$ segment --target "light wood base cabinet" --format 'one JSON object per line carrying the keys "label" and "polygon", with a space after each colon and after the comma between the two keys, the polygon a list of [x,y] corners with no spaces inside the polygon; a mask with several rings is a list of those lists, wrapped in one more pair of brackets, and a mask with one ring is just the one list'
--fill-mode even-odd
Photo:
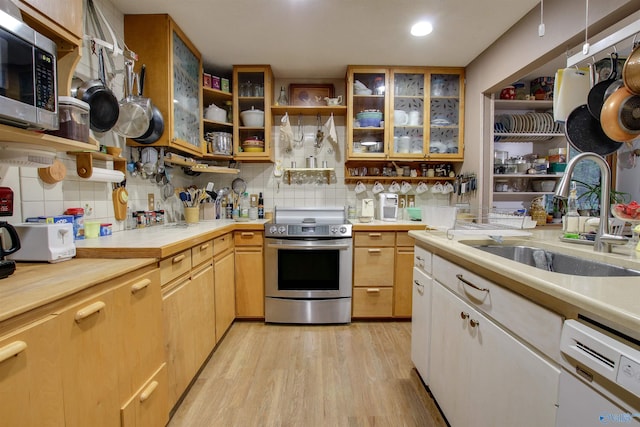
{"label": "light wood base cabinet", "polygon": [[47,316],[46,318],[31,324],[5,337],[0,339],[0,411],[2,425],[8,427],[31,427],[60,426],[64,419],[63,395],[60,390],[62,386],[61,360],[58,319],[54,316]]}
{"label": "light wood base cabinet", "polygon": [[265,298],[264,289],[264,257],[263,244],[264,240],[262,232],[234,232],[235,255],[236,317],[243,318],[264,318],[264,302]]}
{"label": "light wood base cabinet", "polygon": [[413,244],[410,246],[396,246],[395,263],[394,297],[393,310],[393,317],[399,317],[410,318],[412,315],[412,283],[414,256]]}
{"label": "light wood base cabinet", "polygon": [[129,427],[148,426],[150,427],[167,425],[168,419],[168,405],[167,386],[168,382],[166,364],[163,363],[160,367],[146,383],[126,402],[121,411],[121,427]]}
{"label": "light wood base cabinet", "polygon": [[216,343],[219,342],[233,322],[235,318],[235,305],[234,260],[234,254],[232,250],[229,250],[214,258],[215,290],[215,333]]}

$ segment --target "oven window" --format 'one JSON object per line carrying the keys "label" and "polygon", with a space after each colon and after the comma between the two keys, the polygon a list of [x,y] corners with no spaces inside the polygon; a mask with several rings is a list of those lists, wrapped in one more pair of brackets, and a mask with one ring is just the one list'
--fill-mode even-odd
{"label": "oven window", "polygon": [[316,290],[339,290],[339,250],[287,250],[283,249],[278,251],[278,290],[303,290],[307,291]]}

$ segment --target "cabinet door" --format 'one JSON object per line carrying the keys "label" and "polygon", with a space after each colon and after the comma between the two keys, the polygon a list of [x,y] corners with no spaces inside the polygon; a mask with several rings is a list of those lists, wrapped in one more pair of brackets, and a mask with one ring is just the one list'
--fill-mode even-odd
{"label": "cabinet door", "polygon": [[120,401],[124,400],[141,387],[164,361],[162,318],[162,302],[160,288],[159,268],[130,280],[115,290],[115,300],[119,335],[118,340],[118,347],[119,353],[117,359],[119,365]]}
{"label": "cabinet door", "polygon": [[390,143],[389,156],[397,158],[413,158],[422,159],[427,152],[425,141],[425,118],[427,117],[425,97],[425,91],[428,87],[425,68],[400,68],[391,70],[391,89],[392,99],[391,104],[393,109],[389,116],[392,126],[392,139]]}
{"label": "cabinet door", "polygon": [[356,247],[354,250],[354,286],[359,287],[369,287],[373,286],[392,287],[394,279],[394,256],[395,248],[391,247],[376,248],[370,247]]}
{"label": "cabinet door", "polygon": [[263,250],[261,246],[259,247],[237,247],[235,255],[235,272],[236,294],[236,313],[238,317],[264,317],[264,267]]}
{"label": "cabinet door", "polygon": [[195,313],[194,324],[188,325],[193,334],[194,339],[191,344],[195,358],[194,363],[194,369],[190,377],[192,377],[204,362],[215,346],[216,340],[216,325],[214,275],[213,266],[211,262],[192,274],[191,292],[192,298],[192,309]]}
{"label": "cabinet door", "polygon": [[448,68],[431,69],[428,75],[429,91],[429,106],[426,123],[429,123],[428,152],[432,160],[463,159],[464,155],[464,137],[463,133],[464,125],[464,73],[462,69]]}
{"label": "cabinet door", "polygon": [[[385,124],[389,124],[387,89],[389,85],[389,74],[388,69],[375,67],[351,67],[347,70],[347,134],[346,155],[347,159],[386,159],[386,148],[377,149],[377,145],[368,143],[382,142],[384,147],[388,146],[385,128]],[[361,113],[381,112],[381,121],[373,117],[362,117]]]}
{"label": "cabinet door", "polygon": [[118,352],[117,348],[114,293],[111,291],[70,307],[59,314],[62,375],[66,425],[75,426],[112,426],[120,424],[119,412],[117,362]]}
{"label": "cabinet door", "polygon": [[82,38],[83,34],[83,0],[20,0],[21,3],[24,3],[32,7],[37,11],[54,22],[70,32],[78,38]]}
{"label": "cabinet door", "polygon": [[52,316],[28,326],[17,332],[0,339],[0,412],[2,416],[2,425],[9,427],[25,427],[58,426],[64,423],[63,395],[60,391],[62,385],[59,331],[57,319]]}
{"label": "cabinet door", "polygon": [[[274,155],[271,138],[271,120],[270,102],[273,97],[272,93],[273,79],[271,70],[269,66],[236,66],[233,71],[234,123],[234,157],[239,160],[273,161]],[[250,109],[261,110],[264,115],[264,123],[260,126],[244,123],[241,117],[241,113]],[[242,145],[243,141],[256,137],[264,142],[264,148],[254,147],[243,150]]]}
{"label": "cabinet door", "polygon": [[234,253],[231,251],[220,258],[215,260],[214,268],[215,280],[215,318],[216,342],[219,341],[232,323],[235,317],[236,308],[234,274]]}
{"label": "cabinet door", "polygon": [[162,426],[166,425],[169,420],[169,416],[167,400],[167,375],[166,364],[163,363],[157,371],[143,385],[123,406],[121,410],[121,427],[149,427]]}
{"label": "cabinet door", "polygon": [[438,283],[434,281],[432,310],[433,324],[430,357],[430,387],[449,422],[455,426],[471,426],[506,425],[533,426],[554,425],[557,407],[557,392],[560,372],[558,367],[549,363]]}
{"label": "cabinet door", "polygon": [[431,327],[431,298],[432,278],[418,268],[413,267],[412,306],[411,351],[411,358],[423,381],[429,386],[429,354]]}
{"label": "cabinet door", "polygon": [[394,292],[394,317],[411,317],[412,313],[412,283],[414,256],[414,252],[413,247],[396,247],[395,269]]}

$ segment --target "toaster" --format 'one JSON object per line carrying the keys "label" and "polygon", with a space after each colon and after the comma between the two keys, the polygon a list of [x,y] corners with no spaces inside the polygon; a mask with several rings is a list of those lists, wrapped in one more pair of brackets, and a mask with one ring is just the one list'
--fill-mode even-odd
{"label": "toaster", "polygon": [[61,262],[73,258],[76,254],[76,248],[74,243],[73,224],[69,223],[23,223],[14,225],[20,240],[21,249],[6,257],[16,261],[45,261],[51,263]]}

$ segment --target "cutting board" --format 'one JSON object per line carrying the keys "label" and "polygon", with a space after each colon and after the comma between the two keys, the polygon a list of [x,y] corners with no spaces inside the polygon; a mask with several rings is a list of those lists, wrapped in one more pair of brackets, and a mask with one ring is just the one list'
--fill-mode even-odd
{"label": "cutting board", "polygon": [[580,68],[565,68],[556,72],[556,77],[554,91],[554,107],[553,112],[555,121],[565,122],[569,114],[577,107],[586,103],[591,86],[590,78],[588,69]]}

